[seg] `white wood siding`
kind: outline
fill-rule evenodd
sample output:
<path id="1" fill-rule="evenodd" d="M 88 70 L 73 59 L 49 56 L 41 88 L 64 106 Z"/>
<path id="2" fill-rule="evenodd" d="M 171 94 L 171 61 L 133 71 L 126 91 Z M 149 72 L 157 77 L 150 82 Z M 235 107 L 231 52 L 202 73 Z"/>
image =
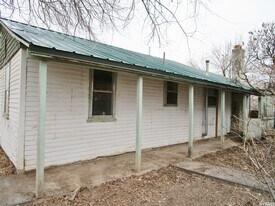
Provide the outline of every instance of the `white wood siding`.
<path id="1" fill-rule="evenodd" d="M 231 113 L 232 105 L 231 107 L 232 101 L 232 92 L 228 91 L 226 91 L 225 94 L 225 114 L 224 123 L 225 127 L 224 131 L 224 135 L 230 132 L 231 122 Z M 221 115 L 220 111 L 221 107 L 220 102 L 220 93 L 219 96 L 219 108 L 218 125 L 218 135 L 222 134 L 221 133 L 221 118 L 220 114 Z"/>
<path id="2" fill-rule="evenodd" d="M 134 150 L 135 138 L 136 110 L 136 84 L 137 76 L 129 73 L 118 73 L 117 78 L 116 103 L 116 122 L 87 122 L 88 116 L 89 74 L 89 69 L 69 64 L 50 62 L 48 64 L 48 72 L 46 122 L 45 157 L 45 166 L 64 164 L 80 160 L 90 159 L 99 156 L 116 154 Z M 188 85 L 179 84 L 178 107 L 163 107 L 163 80 L 144 78 L 144 92 L 142 132 L 142 149 L 179 143 L 188 141 Z M 38 69 L 39 61 L 28 58 L 27 67 L 26 107 L 25 146 L 25 170 L 35 169 L 37 127 L 38 119 Z M 203 120 L 204 92 L 203 88 L 195 87 L 195 125 L 194 129 L 196 139 L 201 138 L 203 126 Z"/>
<path id="3" fill-rule="evenodd" d="M 9 119 L 3 118 L 4 100 L 4 95 L 5 89 L 4 85 L 5 79 L 5 67 L 9 66 L 9 61 L 0 71 L 0 136 L 1 146 L 15 166 L 17 166 L 17 149 L 18 143 L 17 145 L 18 123 L 19 108 L 20 88 L 20 80 L 21 58 L 21 48 L 12 58 L 10 61 L 11 62 L 10 81 L 10 89 L 9 112 Z"/>
<path id="4" fill-rule="evenodd" d="M 230 132 L 231 124 L 231 118 L 232 100 L 231 102 L 232 98 L 232 93 L 229 91 L 228 90 L 225 94 L 225 117 L 226 115 L 225 119 L 226 133 L 229 133 Z"/>

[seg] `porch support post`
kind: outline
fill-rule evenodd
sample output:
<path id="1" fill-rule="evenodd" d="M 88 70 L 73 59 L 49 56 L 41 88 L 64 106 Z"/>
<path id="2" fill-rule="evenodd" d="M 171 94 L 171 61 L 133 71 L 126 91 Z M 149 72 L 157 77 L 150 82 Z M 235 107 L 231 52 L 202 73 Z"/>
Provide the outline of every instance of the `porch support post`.
<path id="1" fill-rule="evenodd" d="M 17 133 L 18 137 L 18 141 L 17 148 L 18 146 L 17 155 L 17 174 L 23 174 L 25 170 L 24 164 L 25 146 L 25 95 L 26 81 L 27 53 L 26 49 L 21 49 L 21 60 L 20 79 L 20 89 L 19 96 L 20 94 L 19 103 L 18 122 L 18 129 Z"/>
<path id="2" fill-rule="evenodd" d="M 194 125 L 194 87 L 193 85 L 189 85 L 189 132 L 188 149 L 188 157 L 190 157 L 192 156 L 193 144 Z"/>
<path id="3" fill-rule="evenodd" d="M 137 91 L 136 110 L 136 141 L 135 162 L 136 172 L 140 172 L 141 168 L 141 140 L 142 122 L 142 112 L 143 94 L 143 78 L 142 76 L 138 76 L 137 83 Z"/>
<path id="4" fill-rule="evenodd" d="M 40 60 L 39 67 L 39 121 L 38 128 L 37 145 L 37 149 L 36 170 L 36 197 L 39 198 L 43 196 L 44 188 L 44 161 L 45 141 L 45 125 L 46 105 L 46 96 L 47 76 L 47 62 L 44 60 Z"/>
<path id="5" fill-rule="evenodd" d="M 221 104 L 220 102 L 221 113 L 220 117 L 221 117 L 220 122 L 221 126 L 220 124 L 221 140 L 221 146 L 222 150 L 224 147 L 224 142 L 225 126 L 224 122 L 225 118 L 225 91 L 223 90 L 220 91 L 221 96 L 220 98 Z"/>
<path id="6" fill-rule="evenodd" d="M 247 126 L 247 96 L 245 93 L 243 96 L 243 103 L 242 110 L 243 108 L 242 112 L 243 116 L 242 114 L 242 119 L 243 125 L 242 123 L 243 129 L 242 127 L 243 135 L 243 140 L 246 140 Z"/>

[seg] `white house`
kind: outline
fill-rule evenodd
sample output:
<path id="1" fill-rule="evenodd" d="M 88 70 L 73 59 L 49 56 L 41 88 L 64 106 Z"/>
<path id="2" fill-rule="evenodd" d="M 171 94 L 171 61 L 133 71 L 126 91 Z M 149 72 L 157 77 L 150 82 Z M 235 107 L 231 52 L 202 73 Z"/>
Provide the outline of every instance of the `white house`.
<path id="1" fill-rule="evenodd" d="M 194 139 L 198 139 L 224 135 L 231 131 L 231 117 L 232 113 L 240 117 L 247 114 L 247 96 L 253 92 L 250 87 L 235 82 L 222 76 L 189 67 L 179 63 L 111 46 L 25 24 L 1 18 L 0 31 L 0 140 L 2 147 L 19 172 L 33 170 L 39 165 L 46 166 L 58 165 L 110 155 L 132 151 L 136 152 L 137 169 L 140 169 L 141 149 L 157 147 L 181 143 L 189 141 L 190 154 L 192 151 L 192 143 Z"/>

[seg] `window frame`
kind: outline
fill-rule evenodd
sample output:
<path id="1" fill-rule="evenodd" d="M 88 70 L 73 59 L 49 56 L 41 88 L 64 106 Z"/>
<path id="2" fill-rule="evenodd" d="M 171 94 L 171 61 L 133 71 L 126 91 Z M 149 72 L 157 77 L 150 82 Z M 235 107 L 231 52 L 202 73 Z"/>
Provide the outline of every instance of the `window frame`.
<path id="1" fill-rule="evenodd" d="M 219 98 L 219 91 L 216 89 L 208 88 L 208 90 L 207 103 L 208 107 L 212 108 L 216 108 L 218 104 Z M 214 100 L 212 99 L 215 98 L 215 101 L 210 101 L 210 99 Z M 211 104 L 209 103 L 213 102 L 216 104 Z"/>
<path id="2" fill-rule="evenodd" d="M 164 85 L 163 86 L 164 89 L 163 92 L 164 90 L 163 95 L 163 106 L 168 107 L 177 107 L 178 105 L 178 98 L 179 84 L 176 82 L 169 81 L 164 81 Z M 177 99 L 176 104 L 167 103 L 167 94 L 170 93 L 176 93 L 177 95 Z M 168 82 L 171 83 L 176 84 L 177 86 L 177 87 L 176 91 L 169 90 L 168 92 L 167 85 Z"/>
<path id="3" fill-rule="evenodd" d="M 90 69 L 89 74 L 89 105 L 88 118 L 87 122 L 109 122 L 116 121 L 116 92 L 117 74 L 115 73 L 107 70 L 97 69 Z M 112 114 L 110 115 L 93 115 L 93 106 L 94 80 L 94 72 L 95 70 L 108 72 L 112 74 L 112 106 Z"/>
<path id="4" fill-rule="evenodd" d="M 9 62 L 6 66 L 4 70 L 5 74 L 4 79 L 5 77 L 4 82 L 4 101 L 3 116 L 5 119 L 9 119 L 9 115 L 10 101 L 10 84 L 11 68 L 11 62 Z"/>

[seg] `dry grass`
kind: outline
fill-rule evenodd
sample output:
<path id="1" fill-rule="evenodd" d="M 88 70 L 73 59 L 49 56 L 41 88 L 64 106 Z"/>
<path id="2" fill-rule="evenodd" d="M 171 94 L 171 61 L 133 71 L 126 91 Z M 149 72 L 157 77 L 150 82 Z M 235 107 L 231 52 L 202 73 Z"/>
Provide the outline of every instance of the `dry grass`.
<path id="1" fill-rule="evenodd" d="M 5 153 L 1 147 L 0 148 L 0 176 L 5 176 L 10 175 L 15 173 L 15 171 L 16 171 L 14 166 Z"/>
<path id="2" fill-rule="evenodd" d="M 207 154 L 203 156 L 196 159 L 196 160 L 208 163 L 214 165 L 232 168 L 238 170 L 254 174 L 258 172 L 257 169 L 251 160 L 258 163 L 263 166 L 266 171 L 272 176 L 275 177 L 275 143 L 274 139 L 268 139 L 264 141 L 252 142 L 248 142 L 246 145 L 233 147 L 213 153 Z"/>

